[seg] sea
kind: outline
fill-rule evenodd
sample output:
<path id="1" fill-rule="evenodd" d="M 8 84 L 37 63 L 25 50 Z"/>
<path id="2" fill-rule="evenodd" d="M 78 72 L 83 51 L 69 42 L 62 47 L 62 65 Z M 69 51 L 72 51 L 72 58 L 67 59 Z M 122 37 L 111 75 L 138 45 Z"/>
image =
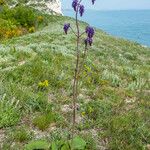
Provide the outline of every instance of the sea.
<path id="1" fill-rule="evenodd" d="M 86 10 L 84 16 L 79 19 L 88 23 L 92 26 L 103 30 L 108 33 L 114 36 L 123 38 L 142 44 L 142 45 L 150 47 L 150 10 L 126 10 L 108 11 L 90 10 Z M 66 16 L 74 17 L 75 15 L 73 11 L 71 10 L 63 10 L 63 14 Z"/>

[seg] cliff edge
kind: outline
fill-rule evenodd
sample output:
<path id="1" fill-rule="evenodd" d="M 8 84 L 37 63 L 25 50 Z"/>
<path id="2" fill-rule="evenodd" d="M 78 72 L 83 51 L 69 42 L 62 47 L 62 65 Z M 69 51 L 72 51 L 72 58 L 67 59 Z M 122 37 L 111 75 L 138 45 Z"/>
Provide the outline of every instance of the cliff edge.
<path id="1" fill-rule="evenodd" d="M 9 0 L 7 3 L 12 7 L 14 7 L 19 4 L 21 3 L 21 4 L 29 6 L 34 8 L 44 13 L 51 14 L 62 15 L 61 6 L 61 1 L 59 0 Z"/>
<path id="2" fill-rule="evenodd" d="M 35 0 L 31 0 L 26 4 L 28 5 L 35 8 L 35 9 L 39 9 L 37 10 L 50 14 L 62 14 L 61 8 L 61 4 L 60 0 L 38 0 L 40 1 Z"/>

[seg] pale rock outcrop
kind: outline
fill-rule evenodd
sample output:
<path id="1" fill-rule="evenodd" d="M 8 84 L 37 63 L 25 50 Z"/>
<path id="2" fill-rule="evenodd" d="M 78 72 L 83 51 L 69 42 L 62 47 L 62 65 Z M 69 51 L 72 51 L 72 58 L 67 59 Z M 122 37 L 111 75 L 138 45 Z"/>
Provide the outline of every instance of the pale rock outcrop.
<path id="1" fill-rule="evenodd" d="M 32 7 L 34 7 L 34 8 L 49 14 L 53 13 L 54 14 L 62 14 L 61 8 L 61 4 L 60 0 L 31 0 L 25 5 L 28 5 Z"/>
<path id="2" fill-rule="evenodd" d="M 7 4 L 10 4 L 10 7 L 14 7 L 18 5 L 19 3 L 23 3 L 21 4 L 26 5 L 34 8 L 38 10 L 44 12 L 42 13 L 53 14 L 62 15 L 61 6 L 61 1 L 59 0 L 23 0 L 25 1 L 21 0 L 9 0 L 11 1 Z"/>

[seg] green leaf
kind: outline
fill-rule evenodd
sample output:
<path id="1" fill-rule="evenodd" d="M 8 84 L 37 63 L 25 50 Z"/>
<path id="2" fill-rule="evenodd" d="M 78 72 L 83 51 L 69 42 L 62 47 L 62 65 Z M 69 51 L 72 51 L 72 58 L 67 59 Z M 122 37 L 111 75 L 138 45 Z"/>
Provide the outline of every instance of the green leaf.
<path id="1" fill-rule="evenodd" d="M 62 146 L 61 149 L 62 150 L 70 150 L 69 145 L 66 145 L 66 144 Z"/>
<path id="2" fill-rule="evenodd" d="M 24 150 L 33 150 L 37 149 L 46 150 L 49 148 L 49 143 L 45 142 L 47 141 L 42 140 L 38 140 L 36 141 L 32 141 L 30 142 L 26 145 Z"/>
<path id="3" fill-rule="evenodd" d="M 77 136 L 77 137 L 74 138 L 71 143 L 71 146 L 73 150 L 84 150 L 86 146 L 86 142 L 81 138 Z"/>
<path id="4" fill-rule="evenodd" d="M 60 141 L 56 141 L 52 142 L 51 147 L 50 149 L 53 150 L 70 150 L 69 143 L 61 140 Z"/>
<path id="5" fill-rule="evenodd" d="M 56 142 L 52 142 L 51 146 L 51 150 L 58 150 L 58 144 Z"/>
<path id="6" fill-rule="evenodd" d="M 71 150 L 68 142 L 66 142 L 66 144 L 65 142 L 61 148 L 61 150 Z"/>

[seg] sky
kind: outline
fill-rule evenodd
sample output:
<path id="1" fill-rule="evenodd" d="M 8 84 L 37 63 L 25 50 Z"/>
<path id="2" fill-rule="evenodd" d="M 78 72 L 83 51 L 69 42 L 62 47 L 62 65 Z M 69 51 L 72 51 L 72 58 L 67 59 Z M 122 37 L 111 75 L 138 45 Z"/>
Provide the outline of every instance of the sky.
<path id="1" fill-rule="evenodd" d="M 103 10 L 121 10 L 138 9 L 150 9 L 150 0 L 96 0 L 96 2 L 94 6 L 91 6 L 91 0 L 84 0 L 82 1 L 86 4 L 86 8 L 90 9 Z M 65 9 L 70 9 L 71 7 L 72 0 L 61 0 L 62 2 L 62 8 Z"/>

